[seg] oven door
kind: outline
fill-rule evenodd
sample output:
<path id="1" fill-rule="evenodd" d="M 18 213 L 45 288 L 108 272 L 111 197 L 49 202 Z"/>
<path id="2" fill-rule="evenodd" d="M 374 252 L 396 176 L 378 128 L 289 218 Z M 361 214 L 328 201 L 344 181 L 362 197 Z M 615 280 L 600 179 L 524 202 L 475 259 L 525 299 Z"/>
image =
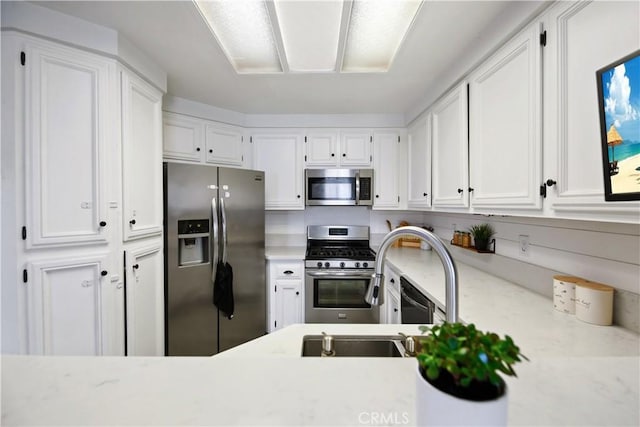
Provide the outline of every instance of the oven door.
<path id="1" fill-rule="evenodd" d="M 306 269 L 305 288 L 305 322 L 310 323 L 379 323 L 379 307 L 369 305 L 364 299 L 372 274 L 372 270 L 342 271 L 335 271 Z"/>

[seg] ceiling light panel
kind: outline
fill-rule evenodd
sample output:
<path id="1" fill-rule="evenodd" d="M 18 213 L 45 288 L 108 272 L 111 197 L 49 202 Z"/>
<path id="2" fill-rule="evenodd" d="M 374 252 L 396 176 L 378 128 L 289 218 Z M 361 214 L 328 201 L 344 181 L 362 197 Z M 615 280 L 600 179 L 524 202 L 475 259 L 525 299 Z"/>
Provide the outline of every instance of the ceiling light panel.
<path id="1" fill-rule="evenodd" d="M 282 67 L 279 58 L 267 9 L 264 0 L 220 0 L 212 1 L 194 0 L 194 1 L 229 60 L 238 73 L 265 73 L 282 72 Z"/>
<path id="2" fill-rule="evenodd" d="M 420 0 L 355 0 L 353 4 L 342 67 L 342 72 L 386 72 L 390 67 L 397 51 L 404 39 L 422 3 Z"/>
<path id="3" fill-rule="evenodd" d="M 343 0 L 310 0 L 306 1 L 294 0 L 273 0 L 289 70 L 297 72 L 328 72 L 335 71 L 343 7 Z"/>

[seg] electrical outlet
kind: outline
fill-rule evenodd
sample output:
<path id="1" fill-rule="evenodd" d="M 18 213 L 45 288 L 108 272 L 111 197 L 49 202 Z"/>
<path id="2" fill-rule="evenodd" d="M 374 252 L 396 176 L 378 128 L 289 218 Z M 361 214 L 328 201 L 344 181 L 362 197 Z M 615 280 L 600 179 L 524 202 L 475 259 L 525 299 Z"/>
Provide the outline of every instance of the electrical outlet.
<path id="1" fill-rule="evenodd" d="M 520 255 L 524 256 L 528 256 L 529 252 L 529 236 L 527 235 L 519 235 L 519 241 Z"/>

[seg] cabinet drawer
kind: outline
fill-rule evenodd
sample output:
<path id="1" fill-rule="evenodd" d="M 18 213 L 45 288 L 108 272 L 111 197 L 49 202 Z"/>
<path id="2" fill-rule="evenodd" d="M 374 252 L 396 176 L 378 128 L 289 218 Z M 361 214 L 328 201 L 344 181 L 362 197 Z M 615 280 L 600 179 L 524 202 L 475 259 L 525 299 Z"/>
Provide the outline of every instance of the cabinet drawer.
<path id="1" fill-rule="evenodd" d="M 395 271 L 389 268 L 385 268 L 384 274 L 385 276 L 385 281 L 388 286 L 390 291 L 395 292 L 398 296 L 400 293 L 400 278 L 399 274 Z"/>
<path id="2" fill-rule="evenodd" d="M 273 277 L 278 278 L 302 278 L 304 271 L 304 265 L 301 263 L 279 263 L 271 265 L 271 273 Z"/>

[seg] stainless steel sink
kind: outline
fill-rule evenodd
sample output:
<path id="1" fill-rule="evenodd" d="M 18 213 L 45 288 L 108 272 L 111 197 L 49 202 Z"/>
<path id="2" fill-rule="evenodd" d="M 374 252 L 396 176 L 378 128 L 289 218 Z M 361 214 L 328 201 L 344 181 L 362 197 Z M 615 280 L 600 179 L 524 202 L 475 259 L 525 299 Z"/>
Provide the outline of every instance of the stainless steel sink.
<path id="1" fill-rule="evenodd" d="M 333 357 L 404 357 L 405 350 L 402 344 L 404 339 L 401 335 L 385 336 L 343 335 L 332 335 L 333 347 Z M 303 337 L 302 356 L 307 357 L 321 357 L 323 354 L 323 341 L 328 335 L 307 335 Z"/>

